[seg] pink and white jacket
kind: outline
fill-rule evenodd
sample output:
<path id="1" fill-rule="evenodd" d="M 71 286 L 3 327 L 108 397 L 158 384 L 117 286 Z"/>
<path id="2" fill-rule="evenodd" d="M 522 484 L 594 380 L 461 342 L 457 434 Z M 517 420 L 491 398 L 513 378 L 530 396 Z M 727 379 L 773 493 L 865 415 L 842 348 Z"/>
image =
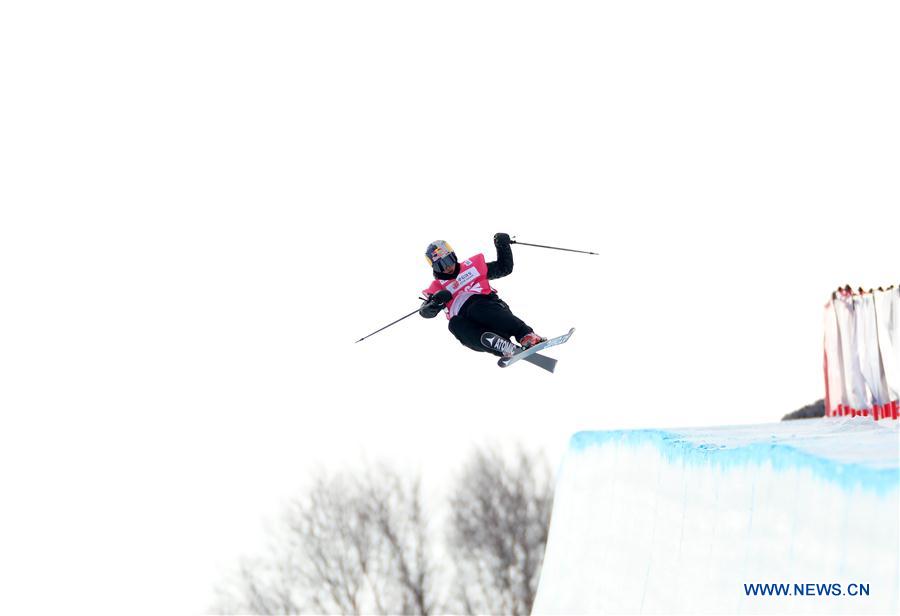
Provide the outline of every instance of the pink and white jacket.
<path id="1" fill-rule="evenodd" d="M 466 300 L 474 295 L 489 295 L 493 290 L 488 281 L 488 269 L 484 255 L 479 253 L 464 261 L 460 261 L 460 272 L 454 280 L 434 280 L 428 288 L 423 290 L 426 299 L 443 289 L 451 293 L 452 297 L 445 307 L 444 312 L 448 319 L 456 316 Z"/>

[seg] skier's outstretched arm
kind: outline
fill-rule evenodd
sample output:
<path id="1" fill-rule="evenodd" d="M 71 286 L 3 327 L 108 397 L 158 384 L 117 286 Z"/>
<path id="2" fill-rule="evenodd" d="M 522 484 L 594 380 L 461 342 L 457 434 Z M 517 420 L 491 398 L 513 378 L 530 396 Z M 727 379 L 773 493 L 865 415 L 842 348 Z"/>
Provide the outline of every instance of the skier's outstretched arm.
<path id="1" fill-rule="evenodd" d="M 513 258 L 510 244 L 511 240 L 509 235 L 505 233 L 498 233 L 494 235 L 494 242 L 497 252 L 497 260 L 492 262 L 487 263 L 487 275 L 488 279 L 494 279 L 503 277 L 509 275 L 513 270 Z"/>

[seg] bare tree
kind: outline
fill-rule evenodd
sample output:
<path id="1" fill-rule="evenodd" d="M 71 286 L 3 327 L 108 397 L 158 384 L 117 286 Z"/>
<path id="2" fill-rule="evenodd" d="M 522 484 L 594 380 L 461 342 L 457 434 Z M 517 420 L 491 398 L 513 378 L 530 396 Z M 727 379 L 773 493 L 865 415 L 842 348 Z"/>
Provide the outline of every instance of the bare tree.
<path id="1" fill-rule="evenodd" d="M 292 614 L 301 613 L 296 599 L 294 581 L 288 579 L 289 572 L 283 570 L 283 554 L 279 558 L 259 559 L 242 559 L 237 572 L 227 584 L 216 591 L 217 601 L 211 612 L 222 614 Z"/>
<path id="2" fill-rule="evenodd" d="M 434 612 L 436 605 L 436 595 L 434 580 L 436 570 L 430 553 L 428 528 L 423 509 L 420 480 L 416 478 L 406 483 L 395 473 L 382 470 L 376 476 L 370 475 L 363 492 L 366 515 L 372 526 L 377 546 L 376 553 L 383 555 L 378 572 L 391 602 L 389 613 L 413 614 L 426 616 Z"/>
<path id="3" fill-rule="evenodd" d="M 360 614 L 362 595 L 371 572 L 372 538 L 356 482 L 350 477 L 339 475 L 333 477 L 323 476 L 316 480 L 305 498 L 293 501 L 284 518 L 283 544 L 296 564 L 296 585 L 303 589 L 306 601 L 312 610 L 321 613 Z"/>
<path id="4" fill-rule="evenodd" d="M 220 590 L 215 611 L 221 613 L 294 614 L 305 610 L 322 614 L 430 614 L 435 608 L 433 585 L 433 567 L 419 481 L 415 479 L 406 481 L 392 469 L 383 466 L 357 478 L 349 473 L 319 476 L 305 495 L 290 504 L 274 537 L 273 547 L 268 558 L 243 562 L 237 577 L 226 590 Z"/>
<path id="5" fill-rule="evenodd" d="M 452 489 L 446 551 L 455 566 L 452 572 L 436 568 L 419 479 L 408 479 L 383 464 L 363 473 L 320 474 L 301 497 L 292 502 L 272 535 L 272 547 L 267 557 L 243 561 L 233 580 L 218 594 L 217 613 L 266 614 L 293 614 L 307 611 L 322 614 L 407 614 L 424 616 L 442 612 L 516 615 L 529 614 L 533 602 L 548 531 L 552 493 L 549 468 L 545 458 L 519 448 L 513 456 L 505 457 L 499 450 L 484 448 L 475 450 Z M 452 588 L 453 604 L 441 599 Z"/>
<path id="6" fill-rule="evenodd" d="M 475 451 L 458 480 L 450 498 L 452 512 L 449 536 L 449 548 L 456 564 L 456 590 L 457 608 L 470 614 L 509 614 L 515 616 L 529 614 L 533 603 L 548 533 L 552 500 L 552 484 L 548 465 L 543 455 L 530 454 L 520 447 L 510 463 L 497 449 L 480 449 Z"/>

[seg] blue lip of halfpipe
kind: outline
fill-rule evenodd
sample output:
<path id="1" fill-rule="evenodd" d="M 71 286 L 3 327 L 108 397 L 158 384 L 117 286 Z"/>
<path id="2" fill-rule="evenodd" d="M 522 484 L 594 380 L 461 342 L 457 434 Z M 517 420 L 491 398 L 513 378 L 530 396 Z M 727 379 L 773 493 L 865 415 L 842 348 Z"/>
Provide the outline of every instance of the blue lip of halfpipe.
<path id="1" fill-rule="evenodd" d="M 755 426 L 743 426 L 662 430 L 650 429 L 645 430 L 587 431 L 578 432 L 570 439 L 570 451 L 577 452 L 612 442 L 628 446 L 650 444 L 658 448 L 668 462 L 729 468 L 752 464 L 769 464 L 776 470 L 791 468 L 804 468 L 821 478 L 849 489 L 857 487 L 882 493 L 897 489 L 900 481 L 900 435 L 894 421 L 879 425 L 866 418 L 844 419 L 813 419 Z M 803 430 L 798 427 L 800 423 L 808 424 Z M 856 426 L 856 430 L 847 430 L 847 426 Z"/>

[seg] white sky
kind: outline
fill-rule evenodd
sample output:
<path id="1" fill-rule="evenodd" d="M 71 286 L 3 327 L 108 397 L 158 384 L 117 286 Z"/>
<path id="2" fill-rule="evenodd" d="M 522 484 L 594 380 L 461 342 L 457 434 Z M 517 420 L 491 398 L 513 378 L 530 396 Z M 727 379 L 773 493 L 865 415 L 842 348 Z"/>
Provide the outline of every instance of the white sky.
<path id="1" fill-rule="evenodd" d="M 259 550 L 263 527 L 315 467 L 333 468 L 383 456 L 424 472 L 429 490 L 438 491 L 470 446 L 487 441 L 542 445 L 557 462 L 574 430 L 767 422 L 822 396 L 822 306 L 834 286 L 896 284 L 900 143 L 899 19 L 895 2 L 450 3 L 9 3 L 0 8 L 0 517 L 0 611 L 194 612 L 208 608 L 215 583 L 245 554 Z M 431 276 L 420 255 L 430 240 L 447 239 L 463 257 L 482 251 L 494 259 L 491 237 L 500 230 L 525 241 L 599 251 L 597 258 L 514 246 L 515 272 L 495 284 L 504 300 L 543 336 L 578 328 L 552 376 L 524 363 L 501 372 L 488 356 L 468 352 L 447 333 L 445 320 L 414 317 L 355 346 L 352 341 L 414 309 Z"/>

